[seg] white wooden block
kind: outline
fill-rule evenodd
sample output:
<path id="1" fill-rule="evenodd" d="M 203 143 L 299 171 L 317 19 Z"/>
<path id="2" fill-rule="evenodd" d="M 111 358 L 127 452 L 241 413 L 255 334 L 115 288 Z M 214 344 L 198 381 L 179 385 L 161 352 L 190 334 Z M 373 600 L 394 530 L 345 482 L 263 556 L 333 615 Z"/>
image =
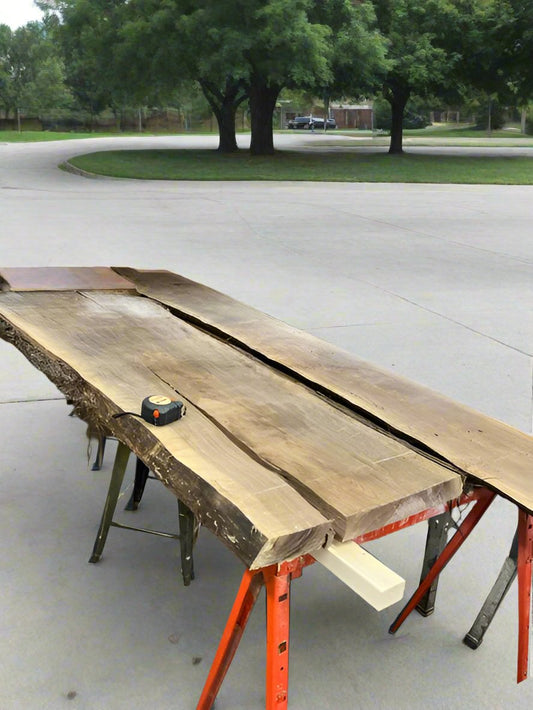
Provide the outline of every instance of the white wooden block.
<path id="1" fill-rule="evenodd" d="M 313 552 L 313 557 L 366 601 L 379 611 L 401 600 L 404 594 L 406 581 L 353 541 L 341 542 L 335 541 L 329 546 Z"/>

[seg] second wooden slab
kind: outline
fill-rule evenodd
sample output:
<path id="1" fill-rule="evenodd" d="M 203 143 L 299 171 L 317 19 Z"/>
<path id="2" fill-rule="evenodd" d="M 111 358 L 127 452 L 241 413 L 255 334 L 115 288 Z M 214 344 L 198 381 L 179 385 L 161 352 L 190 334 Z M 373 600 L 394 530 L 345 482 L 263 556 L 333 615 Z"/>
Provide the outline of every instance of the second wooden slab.
<path id="1" fill-rule="evenodd" d="M 173 310 L 228 339 L 317 388 L 325 394 L 346 403 L 385 429 L 389 428 L 398 434 L 429 449 L 450 462 L 460 470 L 533 513 L 533 437 L 407 379 L 381 369 L 321 340 L 288 325 L 210 288 L 170 272 L 160 271 L 140 271 L 120 267 L 118 272 L 135 283 L 137 290 L 170 306 Z"/>

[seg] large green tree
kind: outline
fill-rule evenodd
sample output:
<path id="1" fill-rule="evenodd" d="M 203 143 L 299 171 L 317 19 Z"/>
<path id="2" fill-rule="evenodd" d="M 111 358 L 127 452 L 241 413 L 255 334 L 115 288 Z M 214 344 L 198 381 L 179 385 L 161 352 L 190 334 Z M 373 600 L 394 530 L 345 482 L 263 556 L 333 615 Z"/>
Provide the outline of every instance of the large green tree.
<path id="1" fill-rule="evenodd" d="M 491 117 L 497 110 L 498 106 L 525 104 L 533 95 L 533 7 L 533 3 L 522 0 L 453 0 L 453 7 L 448 13 L 449 20 L 446 30 L 439 39 L 447 54 L 459 58 L 453 64 L 453 70 L 441 96 L 456 102 L 462 100 L 472 104 L 477 102 L 480 114 L 486 116 L 488 130 L 492 124 Z"/>
<path id="2" fill-rule="evenodd" d="M 172 79 L 179 71 L 198 81 L 218 120 L 222 150 L 236 150 L 234 122 L 236 109 L 245 99 L 250 102 L 252 137 L 251 152 L 257 154 L 273 153 L 272 115 L 279 93 L 284 86 L 311 83 L 316 75 L 325 81 L 329 78 L 330 31 L 327 26 L 310 22 L 308 14 L 313 4 L 312 0 L 294 0 L 290 3 L 279 0 L 139 0 L 133 0 L 138 15 L 126 32 L 136 31 L 137 42 L 144 36 L 153 47 L 155 35 L 159 44 L 154 60 L 161 69 L 162 74 Z"/>
<path id="3" fill-rule="evenodd" d="M 277 99 L 283 87 L 320 88 L 325 94 L 349 84 L 350 88 L 368 86 L 376 63 L 383 60 L 383 43 L 371 25 L 374 19 L 370 3 L 354 3 L 349 0 L 256 0 L 40 0 L 40 5 L 60 18 L 60 34 L 67 61 L 69 83 L 80 101 L 94 113 L 104 105 L 119 102 L 123 96 L 169 95 L 183 81 L 197 81 L 218 120 L 220 139 L 219 150 L 236 151 L 235 114 L 242 101 L 249 101 L 251 117 L 251 153 L 268 154 L 274 151 L 272 119 Z"/>
<path id="4" fill-rule="evenodd" d="M 168 95 L 181 86 L 188 86 L 192 80 L 201 88 L 217 120 L 219 131 L 219 151 L 230 152 L 237 150 L 235 130 L 235 116 L 238 108 L 248 97 L 247 88 L 242 79 L 235 62 L 228 62 L 226 52 L 229 56 L 230 43 L 221 48 L 218 33 L 210 30 L 206 17 L 208 13 L 192 0 L 131 0 L 126 21 L 120 31 L 117 50 L 120 57 L 121 74 L 125 83 L 157 90 L 160 96 Z"/>
<path id="5" fill-rule="evenodd" d="M 415 93 L 419 96 L 437 93 L 450 82 L 455 67 L 460 58 L 459 53 L 450 48 L 449 35 L 456 36 L 458 13 L 451 0 L 373 0 L 380 31 L 388 41 L 388 57 L 390 64 L 383 86 L 383 94 L 391 106 L 391 139 L 389 152 L 395 154 L 403 152 L 403 119 L 406 105 L 411 95 Z"/>
<path id="6" fill-rule="evenodd" d="M 280 92 L 284 86 L 293 87 L 306 86 L 315 81 L 327 84 L 331 77 L 331 46 L 330 41 L 331 29 L 326 25 L 310 21 L 309 13 L 313 8 L 312 0 L 294 0 L 290 3 L 280 0 L 270 0 L 266 2 L 256 1 L 249 3 L 247 22 L 250 32 L 242 53 L 248 80 L 252 130 L 250 149 L 253 155 L 274 153 L 272 122 L 273 112 Z"/>
<path id="7" fill-rule="evenodd" d="M 517 103 L 525 104 L 533 98 L 533 2 L 529 0 L 478 0 L 482 7 L 477 9 L 478 24 L 483 30 L 483 38 L 476 50 L 485 70 L 482 76 L 477 78 L 480 85 L 495 92 L 505 100 L 515 99 Z"/>
<path id="8" fill-rule="evenodd" d="M 278 97 L 283 88 L 304 88 L 318 90 L 326 96 L 344 89 L 363 91 L 373 85 L 377 69 L 383 66 L 384 45 L 380 36 L 373 26 L 375 19 L 372 7 L 368 2 L 354 3 L 350 0 L 294 0 L 290 4 L 283 0 L 197 0 L 190 11 L 182 14 L 176 22 L 177 33 L 181 33 L 181 54 L 190 59 L 189 70 L 199 81 L 219 120 L 222 145 L 223 125 L 234 125 L 234 107 L 245 98 L 249 100 L 251 116 L 251 154 L 266 154 L 274 152 L 272 118 Z M 236 147 L 228 136 L 229 148 Z"/>
<path id="9" fill-rule="evenodd" d="M 120 32 L 122 51 L 131 58 L 130 64 L 141 82 L 148 76 L 168 89 L 184 78 L 197 81 L 217 118 L 220 138 L 219 151 L 236 151 L 235 120 L 236 109 L 245 101 L 249 101 L 252 127 L 251 153 L 273 153 L 272 115 L 278 95 L 283 86 L 309 82 L 316 74 L 326 80 L 329 71 L 328 58 L 331 50 L 327 41 L 330 31 L 326 26 L 310 22 L 308 12 L 313 4 L 312 0 L 295 0 L 291 3 L 280 0 L 131 0 L 128 7 L 129 19 Z"/>
<path id="10" fill-rule="evenodd" d="M 369 1 L 355 3 L 350 0 L 315 0 L 310 16 L 313 21 L 327 26 L 331 29 L 330 41 L 331 49 L 330 66 L 331 70 L 328 84 L 321 85 L 318 77 L 314 78 L 314 84 L 308 88 L 323 98 L 327 114 L 330 100 L 372 94 L 381 86 L 389 65 L 386 59 L 387 42 L 377 28 L 376 17 L 373 4 Z"/>
<path id="11" fill-rule="evenodd" d="M 120 29 L 123 25 L 129 8 L 128 0 L 42 0 L 36 3 L 48 14 L 46 20 L 52 27 L 52 18 L 55 18 L 55 33 L 64 54 L 66 70 L 66 81 L 79 104 L 93 116 L 105 108 L 111 107 L 119 117 L 125 107 L 138 102 L 138 89 L 141 83 L 137 78 L 129 84 L 124 81 L 122 76 L 118 40 Z"/>
<path id="12" fill-rule="evenodd" d="M 69 101 L 70 97 L 64 83 L 64 66 L 60 55 L 46 28 L 42 23 L 32 22 L 13 31 L 6 25 L 0 25 L 0 103 L 7 117 L 13 116 L 16 110 L 22 108 L 26 111 L 38 113 L 45 108 L 63 106 Z"/>

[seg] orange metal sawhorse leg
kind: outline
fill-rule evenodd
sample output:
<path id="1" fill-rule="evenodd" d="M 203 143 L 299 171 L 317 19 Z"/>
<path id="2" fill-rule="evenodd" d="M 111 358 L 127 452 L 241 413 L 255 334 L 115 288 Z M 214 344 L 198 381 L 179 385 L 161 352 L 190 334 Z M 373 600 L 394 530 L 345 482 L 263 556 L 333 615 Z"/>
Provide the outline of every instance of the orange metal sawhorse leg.
<path id="1" fill-rule="evenodd" d="M 531 603 L 532 567 L 533 557 L 533 515 L 519 509 L 518 514 L 518 557 L 517 562 L 518 584 L 518 654 L 517 683 L 526 679 L 528 674 L 528 658 Z"/>
<path id="2" fill-rule="evenodd" d="M 255 570 L 245 570 L 242 581 L 196 710 L 210 710 L 213 704 L 234 656 L 249 618 L 262 587 L 266 587 L 267 603 L 266 695 L 266 710 L 286 710 L 288 702 L 288 681 L 290 602 L 290 585 L 292 579 L 301 576 L 303 568 L 311 564 L 315 561 L 311 555 L 303 555 L 292 561 Z"/>
<path id="3" fill-rule="evenodd" d="M 419 603 L 432 584 L 472 531 L 496 496 L 496 492 L 483 488 L 474 506 L 435 562 L 418 588 L 390 627 L 389 633 L 394 634 Z"/>

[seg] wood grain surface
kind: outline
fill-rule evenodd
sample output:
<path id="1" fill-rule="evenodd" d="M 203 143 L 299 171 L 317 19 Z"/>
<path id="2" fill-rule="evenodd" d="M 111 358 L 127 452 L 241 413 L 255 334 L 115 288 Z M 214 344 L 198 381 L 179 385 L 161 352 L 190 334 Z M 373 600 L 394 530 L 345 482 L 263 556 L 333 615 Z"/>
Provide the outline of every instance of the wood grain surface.
<path id="1" fill-rule="evenodd" d="M 248 453 L 190 402 L 185 418 L 164 427 L 155 427 L 132 415 L 113 420 L 112 415 L 122 411 L 140 412 L 141 399 L 152 394 L 176 395 L 174 391 L 159 378 L 149 356 L 159 348 L 156 331 L 158 327 L 171 329 L 177 320 L 158 304 L 136 296 L 116 296 L 122 307 L 105 307 L 93 298 L 95 292 L 77 293 L 8 293 L 0 294 L 0 330 L 4 338 L 12 342 L 76 404 L 79 414 L 93 425 L 100 426 L 126 443 L 177 496 L 188 504 L 203 524 L 217 535 L 250 567 L 259 567 L 286 559 L 321 546 L 333 535 L 329 521 L 273 470 Z"/>
<path id="2" fill-rule="evenodd" d="M 337 536 L 343 541 L 459 495 L 461 488 L 461 477 L 389 437 L 361 423 L 356 417 L 325 400 L 307 387 L 169 313 L 161 304 L 136 296 L 95 291 L 83 293 L 59 293 L 3 294 L 0 309 L 10 323 L 73 368 L 79 376 L 124 411 L 139 411 L 141 399 L 155 393 L 176 395 L 188 405 L 187 418 L 164 429 L 146 426 L 176 459 L 207 481 L 221 485 L 228 499 L 246 514 L 270 540 L 276 535 L 268 526 L 277 521 L 280 492 L 292 494 L 284 507 L 289 520 L 294 515 L 299 529 L 309 527 L 309 503 L 324 516 L 314 520 L 319 526 L 331 518 Z M 259 509 L 250 510 L 244 505 L 251 502 L 250 493 L 261 494 L 273 489 L 276 500 L 258 521 Z M 178 496 L 204 517 L 212 504 L 191 500 L 177 481 L 173 481 Z M 302 495 L 301 506 L 296 505 L 296 490 Z M 298 510 L 303 506 L 305 522 L 299 519 Z M 140 447 L 136 451 L 143 459 L 147 456 Z"/>
<path id="3" fill-rule="evenodd" d="M 234 345 L 252 353 L 304 382 L 314 386 L 327 397 L 331 397 L 367 417 L 377 425 L 424 447 L 450 462 L 474 480 L 482 482 L 527 510 L 533 513 L 533 437 L 413 382 L 388 372 L 209 288 L 172 273 L 163 271 L 141 271 L 117 267 L 118 273 L 133 281 L 139 292 L 170 306 L 174 312 L 231 341 Z"/>

